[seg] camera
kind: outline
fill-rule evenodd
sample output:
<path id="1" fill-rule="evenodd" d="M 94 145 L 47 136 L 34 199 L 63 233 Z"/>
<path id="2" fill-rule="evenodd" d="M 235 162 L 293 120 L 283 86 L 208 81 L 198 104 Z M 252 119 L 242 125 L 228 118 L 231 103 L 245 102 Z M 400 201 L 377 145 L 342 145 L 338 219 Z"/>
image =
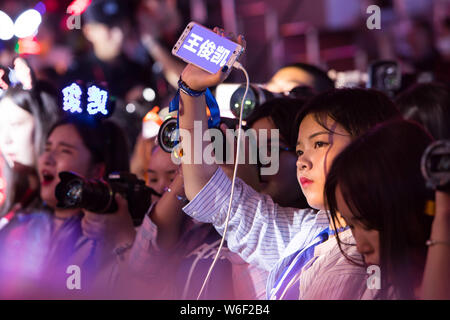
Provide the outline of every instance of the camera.
<path id="1" fill-rule="evenodd" d="M 425 151 L 421 160 L 421 170 L 428 187 L 435 190 L 450 192 L 450 140 L 438 140 L 430 145 Z"/>
<path id="2" fill-rule="evenodd" d="M 156 191 L 146 186 L 144 181 L 139 179 L 133 174 L 125 172 L 117 172 L 109 174 L 108 180 L 86 179 L 72 172 L 59 172 L 60 181 L 55 190 L 55 195 L 58 201 L 57 207 L 65 209 L 78 208 L 87 210 L 98 213 L 106 214 L 115 212 L 118 208 L 115 198 L 115 194 L 119 193 L 127 199 L 129 212 L 132 217 L 135 226 L 140 225 L 145 215 L 151 204 L 151 194 L 159 195 Z"/>
<path id="3" fill-rule="evenodd" d="M 247 120 L 254 110 L 266 102 L 273 99 L 282 97 L 303 98 L 311 98 L 314 94 L 313 89 L 307 86 L 299 86 L 292 89 L 291 91 L 283 93 L 276 93 L 264 89 L 262 85 L 254 84 L 250 84 L 246 99 L 243 104 L 243 114 L 242 116 L 243 120 Z M 242 99 L 245 93 L 246 85 L 244 84 L 238 87 L 231 96 L 230 101 L 230 109 L 233 115 L 237 118 L 240 116 Z"/>
<path id="4" fill-rule="evenodd" d="M 269 91 L 265 89 L 260 85 L 254 84 L 250 84 L 246 99 L 243 104 L 243 113 L 242 117 L 245 121 L 257 107 L 261 105 L 265 102 L 271 99 L 282 96 L 282 94 L 278 93 L 274 93 Z M 241 105 L 246 89 L 246 84 L 240 86 L 235 90 L 230 99 L 230 109 L 235 117 L 239 118 L 241 109 Z"/>
<path id="5" fill-rule="evenodd" d="M 400 68 L 397 62 L 393 61 L 383 61 L 377 61 L 371 64 L 369 68 L 367 88 L 371 88 L 379 90 L 387 94 L 392 97 L 396 91 L 398 91 L 401 87 L 401 73 Z"/>
<path id="6" fill-rule="evenodd" d="M 158 143 L 164 152 L 171 153 L 175 148 L 179 142 L 176 129 L 177 129 L 177 117 L 170 117 L 163 122 L 159 130 L 158 135 Z M 220 117 L 220 124 L 225 124 L 228 128 L 233 129 L 237 127 L 239 123 L 239 119 L 228 118 L 226 117 Z M 224 143 L 223 148 L 223 152 L 224 158 L 220 159 L 224 161 L 227 159 L 226 146 L 226 141 L 225 137 L 221 131 Z M 244 131 L 248 129 L 248 127 L 242 124 L 242 128 Z"/>
<path id="7" fill-rule="evenodd" d="M 178 137 L 176 136 L 177 122 L 177 117 L 170 117 L 164 121 L 161 125 L 159 129 L 157 137 L 158 143 L 162 149 L 164 151 L 168 153 L 172 152 L 178 143 Z"/>

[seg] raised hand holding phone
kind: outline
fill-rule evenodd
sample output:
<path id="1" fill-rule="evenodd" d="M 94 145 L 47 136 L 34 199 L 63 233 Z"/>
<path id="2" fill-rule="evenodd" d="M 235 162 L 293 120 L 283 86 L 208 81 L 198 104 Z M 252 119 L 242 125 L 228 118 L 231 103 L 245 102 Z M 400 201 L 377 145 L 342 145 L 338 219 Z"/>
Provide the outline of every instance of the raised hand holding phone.
<path id="1" fill-rule="evenodd" d="M 173 48 L 172 53 L 189 64 L 184 70 L 181 76 L 183 80 L 192 90 L 201 91 L 218 84 L 224 81 L 229 74 L 233 65 L 244 51 L 245 47 L 245 41 L 241 35 L 237 39 L 232 35 L 230 35 L 231 41 L 226 38 L 223 30 L 216 27 L 212 31 L 191 21 Z"/>
<path id="2" fill-rule="evenodd" d="M 195 136 L 203 137 L 209 127 L 215 127 L 220 117 L 218 105 L 208 88 L 219 84 L 227 78 L 233 66 L 243 71 L 247 81 L 247 85 L 242 104 L 248 91 L 250 81 L 247 73 L 240 63 L 235 62 L 243 52 L 245 45 L 244 38 L 240 35 L 235 43 L 224 38 L 224 31 L 217 28 L 212 32 L 206 28 L 190 23 L 175 46 L 172 53 L 189 63 L 182 73 L 179 83 L 179 91 L 171 103 L 169 109 L 178 110 L 179 127 L 189 134 L 180 137 L 181 145 L 181 155 L 184 178 L 185 192 L 188 199 L 193 199 L 212 177 L 218 168 L 217 163 L 208 163 L 204 161 L 197 162 L 193 161 L 193 155 L 202 156 L 203 152 L 207 147 L 206 140 L 196 142 Z M 230 215 L 236 177 L 238 161 L 235 162 L 232 178 L 232 185 L 227 214 L 223 235 L 220 245 L 198 295 L 197 299 L 200 299 L 224 244 Z M 242 120 L 242 114 L 239 123 L 237 151 L 236 158 L 239 159 L 239 154 Z M 205 101 L 212 116 L 207 120 L 205 109 Z M 196 132 L 194 123 L 200 123 L 201 132 Z M 196 144 L 200 143 L 202 148 L 195 148 Z M 190 150 L 186 154 L 183 150 Z"/>

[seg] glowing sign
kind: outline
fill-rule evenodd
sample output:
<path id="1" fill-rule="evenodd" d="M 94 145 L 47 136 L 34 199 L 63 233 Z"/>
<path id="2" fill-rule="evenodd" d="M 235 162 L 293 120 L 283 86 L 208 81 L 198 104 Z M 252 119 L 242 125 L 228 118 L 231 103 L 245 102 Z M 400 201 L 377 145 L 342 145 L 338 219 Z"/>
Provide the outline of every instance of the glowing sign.
<path id="1" fill-rule="evenodd" d="M 72 113 L 82 113 L 81 102 L 82 91 L 80 87 L 77 84 L 73 83 L 71 85 L 67 87 L 62 90 L 63 96 L 63 109 L 64 111 L 68 111 Z"/>
<path id="2" fill-rule="evenodd" d="M 89 116 L 101 115 L 108 116 L 110 112 L 109 95 L 107 91 L 100 88 L 95 85 L 92 85 L 87 88 L 82 84 L 72 83 L 71 85 L 66 87 L 62 90 L 63 100 L 63 110 L 68 112 L 80 114 L 86 112 Z"/>
<path id="3" fill-rule="evenodd" d="M 88 100 L 87 110 L 90 115 L 94 115 L 98 113 L 103 113 L 101 114 L 106 115 L 108 114 L 108 110 L 106 108 L 107 101 L 108 97 L 108 95 L 107 91 L 101 89 L 95 86 L 92 86 L 88 88 Z"/>

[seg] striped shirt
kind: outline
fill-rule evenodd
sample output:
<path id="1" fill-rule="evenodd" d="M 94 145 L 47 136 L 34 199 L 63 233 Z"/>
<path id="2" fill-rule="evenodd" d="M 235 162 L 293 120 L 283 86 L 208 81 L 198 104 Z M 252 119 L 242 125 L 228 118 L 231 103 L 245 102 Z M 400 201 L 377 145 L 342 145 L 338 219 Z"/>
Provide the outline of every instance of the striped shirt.
<path id="1" fill-rule="evenodd" d="M 378 290 L 374 289 L 369 289 L 367 283 L 368 275 L 365 267 L 359 266 L 348 261 L 339 248 L 335 237 L 332 237 L 323 243 L 315 246 L 314 256 L 303 268 L 299 276 L 300 286 L 299 299 L 306 300 L 344 300 L 374 299 Z M 361 265 L 363 262 L 362 256 L 357 252 L 355 242 L 350 229 L 339 234 L 342 248 L 346 255 L 353 261 Z"/>
<path id="2" fill-rule="evenodd" d="M 309 246 L 317 235 L 328 227 L 329 223 L 326 212 L 309 209 L 283 208 L 274 203 L 270 196 L 259 194 L 241 180 L 236 178 L 235 192 L 233 197 L 231 213 L 227 233 L 227 245 L 230 250 L 237 253 L 246 261 L 270 272 L 267 284 L 267 293 L 273 288 L 275 282 L 292 260 L 292 255 Z M 231 181 L 219 167 L 210 180 L 191 202 L 182 209 L 196 220 L 207 223 L 211 223 L 215 226 L 219 233 L 223 234 L 231 189 Z"/>

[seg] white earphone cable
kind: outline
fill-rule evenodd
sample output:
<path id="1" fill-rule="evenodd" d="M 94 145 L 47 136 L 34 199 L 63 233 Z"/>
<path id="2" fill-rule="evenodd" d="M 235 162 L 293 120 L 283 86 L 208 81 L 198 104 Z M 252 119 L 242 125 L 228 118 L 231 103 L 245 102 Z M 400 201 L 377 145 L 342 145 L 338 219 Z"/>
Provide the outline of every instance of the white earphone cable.
<path id="1" fill-rule="evenodd" d="M 246 80 L 246 89 L 243 97 L 241 103 L 240 114 L 239 119 L 237 148 L 235 161 L 232 181 L 232 185 L 228 207 L 223 235 L 218 250 L 206 276 L 197 298 L 199 300 L 204 290 L 219 256 L 225 240 L 228 227 L 229 217 L 230 219 L 232 201 L 234 192 L 235 182 L 237 171 L 240 153 L 241 136 L 242 126 L 243 109 L 245 100 L 249 89 L 250 83 L 248 74 L 244 67 L 240 63 L 236 61 L 233 66 L 234 67 L 240 70 L 244 73 Z"/>

